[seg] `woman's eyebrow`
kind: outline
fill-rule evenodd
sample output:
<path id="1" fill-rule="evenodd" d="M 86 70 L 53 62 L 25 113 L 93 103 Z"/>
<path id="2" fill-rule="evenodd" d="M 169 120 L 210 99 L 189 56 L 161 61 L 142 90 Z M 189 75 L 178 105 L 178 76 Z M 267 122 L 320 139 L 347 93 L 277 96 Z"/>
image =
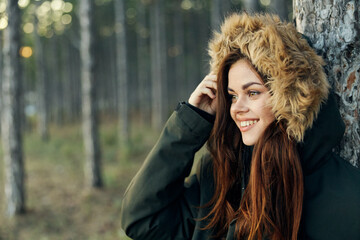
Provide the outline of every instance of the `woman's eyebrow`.
<path id="1" fill-rule="evenodd" d="M 261 83 L 255 82 L 250 82 L 242 86 L 243 91 L 244 90 L 251 86 L 252 85 L 256 84 L 257 85 L 263 85 Z"/>
<path id="2" fill-rule="evenodd" d="M 233 89 L 229 88 L 228 87 L 228 91 L 233 92 L 235 92 Z"/>

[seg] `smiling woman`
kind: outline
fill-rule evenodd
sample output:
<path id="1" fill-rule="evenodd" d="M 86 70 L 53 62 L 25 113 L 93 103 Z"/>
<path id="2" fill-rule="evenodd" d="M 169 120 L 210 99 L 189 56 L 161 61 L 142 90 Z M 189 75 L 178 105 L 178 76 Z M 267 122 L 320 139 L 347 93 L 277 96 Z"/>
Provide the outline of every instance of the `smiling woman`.
<path id="1" fill-rule="evenodd" d="M 323 68 L 324 63 L 301 34 L 297 33 L 293 25 L 283 22 L 275 15 L 251 15 L 244 13 L 232 15 L 225 20 L 220 33 L 215 33 L 209 44 L 211 73 L 204 78 L 191 95 L 187 103 L 181 103 L 166 124 L 158 142 L 131 183 L 123 199 L 121 223 L 127 234 L 134 239 L 191 239 L 195 240 L 212 239 L 268 239 L 285 240 L 308 239 L 332 240 L 339 239 L 360 239 L 360 172 L 331 151 L 341 140 L 344 130 L 344 125 L 329 87 Z M 194 155 L 207 141 L 209 152 L 204 153 L 197 167 L 196 174 L 188 176 L 193 165 Z"/>
<path id="2" fill-rule="evenodd" d="M 270 96 L 269 92 L 260 76 L 248 60 L 238 58 L 236 62 L 232 64 L 228 73 L 228 88 L 229 96 L 232 102 L 230 112 L 232 118 L 241 132 L 243 144 L 250 146 L 254 145 L 263 133 L 270 123 L 272 123 L 275 119 L 274 115 L 271 108 L 268 104 Z M 236 59 L 236 53 L 235 58 L 232 56 L 228 58 Z"/>

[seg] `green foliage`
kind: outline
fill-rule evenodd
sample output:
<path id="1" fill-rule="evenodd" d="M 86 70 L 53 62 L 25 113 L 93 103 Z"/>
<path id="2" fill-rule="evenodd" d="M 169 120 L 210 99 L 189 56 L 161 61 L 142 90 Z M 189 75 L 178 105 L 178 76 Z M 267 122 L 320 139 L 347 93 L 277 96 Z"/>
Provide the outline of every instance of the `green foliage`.
<path id="1" fill-rule="evenodd" d="M 0 161 L 0 239 L 13 240 L 25 239 L 30 240 L 49 239 L 53 240 L 74 239 L 129 240 L 120 228 L 119 215 L 123 194 L 127 186 L 141 164 L 157 137 L 157 133 L 137 125 L 132 131 L 132 144 L 128 144 L 126 154 L 121 153 L 118 139 L 117 121 L 105 120 L 100 129 L 100 139 L 102 147 L 102 159 L 105 188 L 96 190 L 86 190 L 84 186 L 83 164 L 84 164 L 83 142 L 80 124 L 59 127 L 51 126 L 50 133 L 51 139 L 47 142 L 43 142 L 36 132 L 27 133 L 24 137 L 24 156 L 26 171 L 27 213 L 9 220 L 4 215 L 5 201 L 4 194 L 4 173 L 3 161 Z M 2 148 L 0 147 L 0 156 L 2 156 Z"/>

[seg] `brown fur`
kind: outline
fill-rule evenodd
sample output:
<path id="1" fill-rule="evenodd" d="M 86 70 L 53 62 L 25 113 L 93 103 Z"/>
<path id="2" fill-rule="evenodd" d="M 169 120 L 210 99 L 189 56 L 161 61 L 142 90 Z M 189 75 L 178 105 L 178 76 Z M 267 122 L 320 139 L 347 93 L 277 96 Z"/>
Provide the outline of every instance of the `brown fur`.
<path id="1" fill-rule="evenodd" d="M 215 33 L 209 44 L 209 54 L 211 58 L 211 72 L 216 75 L 220 65 L 225 56 L 234 51 L 240 51 L 243 55 L 247 56 L 252 63 L 263 76 L 268 76 L 264 80 L 271 93 L 270 104 L 277 120 L 285 119 L 287 123 L 287 134 L 293 137 L 299 142 L 303 140 L 305 130 L 311 127 L 319 111 L 321 103 L 327 99 L 329 86 L 323 68 L 324 62 L 322 58 L 318 56 L 292 24 L 281 22 L 279 18 L 275 15 L 250 15 L 246 13 L 230 15 L 224 22 L 221 28 L 221 33 Z"/>

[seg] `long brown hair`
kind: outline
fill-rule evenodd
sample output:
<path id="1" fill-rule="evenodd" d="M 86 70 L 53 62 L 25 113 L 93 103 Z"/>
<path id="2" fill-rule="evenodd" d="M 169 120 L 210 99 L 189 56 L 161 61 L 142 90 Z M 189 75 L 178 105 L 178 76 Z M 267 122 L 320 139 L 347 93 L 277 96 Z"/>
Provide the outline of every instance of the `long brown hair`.
<path id="1" fill-rule="evenodd" d="M 231 102 L 228 96 L 228 73 L 232 65 L 237 61 L 246 57 L 237 51 L 225 56 L 218 73 L 217 94 L 217 111 L 214 126 L 208 143 L 213 162 L 215 189 L 214 195 L 206 207 L 211 207 L 210 213 L 201 220 L 208 220 L 205 229 L 213 229 L 215 238 L 221 237 L 227 232 L 230 222 L 236 218 L 236 227 L 235 234 L 237 239 L 260 239 L 265 236 L 271 239 L 297 239 L 302 210 L 303 194 L 303 182 L 301 165 L 296 146 L 296 142 L 286 133 L 286 120 L 276 121 L 269 125 L 254 147 L 251 162 L 251 169 L 248 184 L 240 203 L 242 185 L 241 180 L 244 174 L 244 160 L 243 153 L 247 147 L 242 142 L 240 132 L 230 115 Z M 265 82 L 266 78 L 259 73 Z"/>

